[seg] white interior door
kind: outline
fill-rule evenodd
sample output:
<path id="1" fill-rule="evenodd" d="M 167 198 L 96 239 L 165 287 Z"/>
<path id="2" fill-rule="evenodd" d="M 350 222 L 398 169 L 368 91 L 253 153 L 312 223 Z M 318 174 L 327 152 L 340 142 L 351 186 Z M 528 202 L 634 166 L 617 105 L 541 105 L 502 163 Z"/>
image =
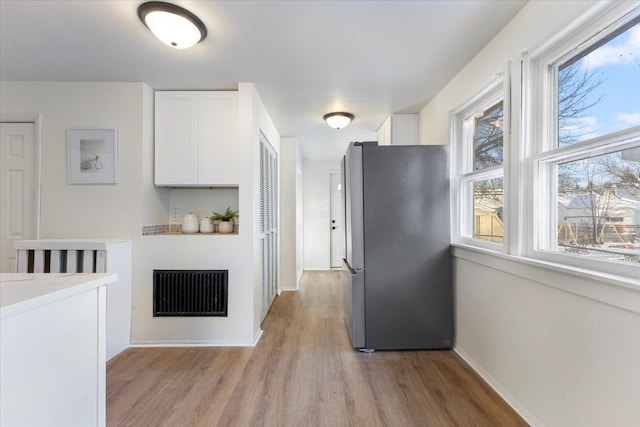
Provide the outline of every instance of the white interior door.
<path id="1" fill-rule="evenodd" d="M 342 259 L 345 255 L 345 243 L 343 193 L 339 173 L 330 173 L 330 209 L 331 213 L 330 232 L 331 262 L 331 268 L 341 268 L 342 264 Z"/>
<path id="2" fill-rule="evenodd" d="M 277 210 L 278 202 L 278 197 L 277 193 L 278 185 L 277 179 L 278 175 L 277 155 L 267 140 L 261 134 L 260 143 L 259 175 L 260 201 L 260 227 L 262 308 L 261 321 L 265 318 L 278 291 L 278 214 Z"/>
<path id="3" fill-rule="evenodd" d="M 1 144 L 0 161 L 1 208 L 0 215 L 0 272 L 17 272 L 16 265 L 16 253 L 14 249 L 14 242 L 18 240 L 34 239 L 36 232 L 36 159 L 34 128 L 34 123 L 0 123 Z"/>

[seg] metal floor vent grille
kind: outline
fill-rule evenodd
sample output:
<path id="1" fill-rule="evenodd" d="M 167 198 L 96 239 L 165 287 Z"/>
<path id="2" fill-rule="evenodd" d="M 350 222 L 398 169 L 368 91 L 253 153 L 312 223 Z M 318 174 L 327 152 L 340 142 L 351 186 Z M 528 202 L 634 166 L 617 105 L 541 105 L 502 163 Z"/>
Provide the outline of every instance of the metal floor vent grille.
<path id="1" fill-rule="evenodd" d="M 154 317 L 163 316 L 227 316 L 228 288 L 228 270 L 154 270 L 153 277 L 154 307 Z"/>

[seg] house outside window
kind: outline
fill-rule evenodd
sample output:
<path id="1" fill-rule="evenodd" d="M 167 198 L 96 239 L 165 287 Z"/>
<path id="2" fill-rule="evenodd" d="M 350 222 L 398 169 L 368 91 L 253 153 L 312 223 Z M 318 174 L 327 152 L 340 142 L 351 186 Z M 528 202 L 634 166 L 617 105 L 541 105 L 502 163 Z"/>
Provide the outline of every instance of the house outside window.
<path id="1" fill-rule="evenodd" d="M 470 102 L 452 114 L 453 137 L 454 211 L 458 214 L 454 220 L 453 240 L 473 245 L 501 250 L 504 239 L 504 122 L 504 109 L 502 80 L 500 79 Z"/>
<path id="2" fill-rule="evenodd" d="M 618 267 L 640 264 L 640 19 L 637 8 L 603 30 L 593 28 L 583 43 L 571 46 L 561 44 L 531 61 L 530 88 L 539 88 L 530 92 L 530 119 L 533 124 L 529 140 L 532 150 L 531 162 L 533 226 L 532 255 L 568 263 L 618 273 Z"/>

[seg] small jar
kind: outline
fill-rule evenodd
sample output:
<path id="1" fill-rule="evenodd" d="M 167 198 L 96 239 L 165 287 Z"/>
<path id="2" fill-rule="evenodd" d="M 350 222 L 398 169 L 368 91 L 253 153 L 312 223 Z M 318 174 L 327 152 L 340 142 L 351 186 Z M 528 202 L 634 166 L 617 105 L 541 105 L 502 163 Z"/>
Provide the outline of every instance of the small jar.
<path id="1" fill-rule="evenodd" d="M 182 225 L 182 233 L 189 234 L 198 233 L 199 229 L 199 221 L 198 216 L 190 212 L 185 214 L 183 218 Z"/>
<path id="2" fill-rule="evenodd" d="M 233 220 L 229 221 L 221 221 L 218 226 L 218 229 L 219 233 L 225 234 L 232 233 L 234 228 L 234 224 Z"/>
<path id="3" fill-rule="evenodd" d="M 213 233 L 214 229 L 214 225 L 211 221 L 210 217 L 204 217 L 200 222 L 200 233 Z"/>

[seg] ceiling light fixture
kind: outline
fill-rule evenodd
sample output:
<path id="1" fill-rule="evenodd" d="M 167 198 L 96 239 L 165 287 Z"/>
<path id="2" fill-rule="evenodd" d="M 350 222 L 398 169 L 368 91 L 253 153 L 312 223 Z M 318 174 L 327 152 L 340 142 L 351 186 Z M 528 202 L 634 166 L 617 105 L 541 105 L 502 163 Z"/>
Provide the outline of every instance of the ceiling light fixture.
<path id="1" fill-rule="evenodd" d="M 207 31 L 205 25 L 197 16 L 185 9 L 169 3 L 161 2 L 148 2 L 142 4 L 138 9 L 138 15 L 140 19 L 149 30 L 159 39 L 164 43 L 172 47 L 179 49 L 185 49 L 193 46 L 207 37 Z"/>
<path id="2" fill-rule="evenodd" d="M 345 127 L 349 125 L 352 120 L 354 119 L 354 115 L 350 113 L 344 112 L 334 112 L 326 114 L 323 118 L 331 128 L 340 129 Z"/>

